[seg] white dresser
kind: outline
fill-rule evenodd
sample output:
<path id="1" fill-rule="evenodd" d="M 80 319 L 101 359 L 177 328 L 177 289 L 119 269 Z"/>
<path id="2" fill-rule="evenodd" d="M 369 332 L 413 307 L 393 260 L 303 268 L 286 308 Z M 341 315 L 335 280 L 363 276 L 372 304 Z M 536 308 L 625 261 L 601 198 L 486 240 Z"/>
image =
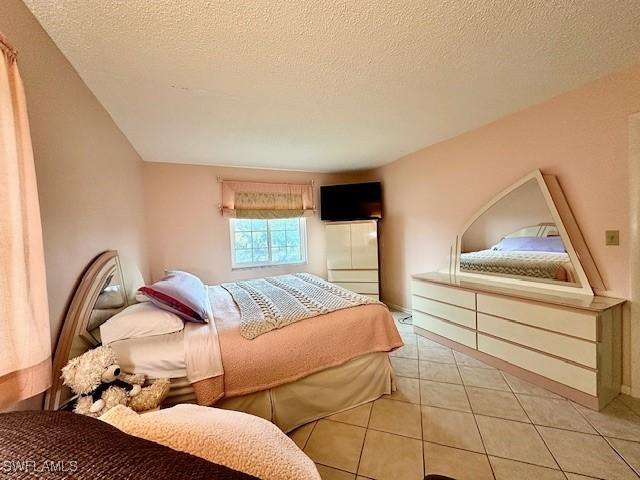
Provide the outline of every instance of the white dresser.
<path id="1" fill-rule="evenodd" d="M 416 332 L 557 393 L 593 409 L 601 409 L 620 393 L 621 377 L 621 343 L 622 306 L 626 300 L 596 296 L 563 296 L 537 293 L 458 279 L 454 280 L 448 274 L 430 273 L 412 276 L 413 323 Z"/>
<path id="2" fill-rule="evenodd" d="M 378 241 L 376 221 L 333 222 L 326 225 L 327 259 L 328 280 L 338 285 L 355 292 L 379 299 Z"/>

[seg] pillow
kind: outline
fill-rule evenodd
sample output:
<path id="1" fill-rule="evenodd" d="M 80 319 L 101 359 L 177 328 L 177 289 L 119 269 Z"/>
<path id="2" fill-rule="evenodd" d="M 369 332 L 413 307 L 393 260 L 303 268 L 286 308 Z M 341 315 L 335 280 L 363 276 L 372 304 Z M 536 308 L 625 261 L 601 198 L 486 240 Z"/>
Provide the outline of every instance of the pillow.
<path id="1" fill-rule="evenodd" d="M 137 290 L 146 296 L 157 306 L 177 315 L 186 321 L 201 323 L 207 323 L 211 316 L 210 305 L 205 285 L 197 276 L 181 271 L 171 271 L 161 280 L 149 286 L 143 286 Z"/>
<path id="2" fill-rule="evenodd" d="M 149 302 L 145 302 L 130 306 L 112 317 L 100 326 L 100 331 L 101 339 L 104 345 L 123 339 L 143 337 L 173 333 L 183 330 L 185 324 L 180 317 L 167 311 L 161 309 Z"/>
<path id="3" fill-rule="evenodd" d="M 505 238 L 500 242 L 491 248 L 491 250 L 498 251 L 527 251 L 550 252 L 567 252 L 560 236 L 553 236 L 551 237 L 521 237 Z"/>

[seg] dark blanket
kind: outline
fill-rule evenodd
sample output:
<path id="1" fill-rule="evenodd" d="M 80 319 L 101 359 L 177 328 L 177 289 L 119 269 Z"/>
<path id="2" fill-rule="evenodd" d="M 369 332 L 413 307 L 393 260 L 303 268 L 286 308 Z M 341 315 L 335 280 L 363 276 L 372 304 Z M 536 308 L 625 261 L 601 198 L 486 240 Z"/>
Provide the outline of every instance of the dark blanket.
<path id="1" fill-rule="evenodd" d="M 255 480 L 255 477 L 239 472 L 186 453 L 177 451 L 150 441 L 129 435 L 100 420 L 68 412 L 40 411 L 0 413 L 0 479 L 17 479 L 107 479 L 111 480 L 160 479 Z"/>

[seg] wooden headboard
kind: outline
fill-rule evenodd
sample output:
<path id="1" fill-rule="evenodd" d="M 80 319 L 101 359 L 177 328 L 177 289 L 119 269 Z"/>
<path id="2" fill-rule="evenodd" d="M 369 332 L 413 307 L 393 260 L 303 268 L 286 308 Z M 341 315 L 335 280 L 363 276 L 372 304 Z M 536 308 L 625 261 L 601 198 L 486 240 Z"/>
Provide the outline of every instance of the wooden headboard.
<path id="1" fill-rule="evenodd" d="M 100 344 L 99 326 L 109 318 L 128 306 L 127 294 L 125 290 L 121 266 L 117 251 L 105 251 L 94 259 L 86 269 L 74 294 L 65 318 L 57 343 L 53 360 L 52 385 L 45 396 L 44 409 L 49 410 L 55 410 L 62 409 L 74 399 L 72 392 L 63 384 L 60 377 L 62 369 L 70 359 L 80 355 Z"/>

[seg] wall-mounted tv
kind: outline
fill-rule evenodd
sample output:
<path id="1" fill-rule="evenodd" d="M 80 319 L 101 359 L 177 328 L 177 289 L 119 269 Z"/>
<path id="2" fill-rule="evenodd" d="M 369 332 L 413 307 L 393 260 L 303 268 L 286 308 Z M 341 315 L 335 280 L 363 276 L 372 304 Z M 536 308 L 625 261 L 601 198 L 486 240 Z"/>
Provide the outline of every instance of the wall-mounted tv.
<path id="1" fill-rule="evenodd" d="M 321 186 L 321 219 L 324 221 L 346 221 L 357 220 L 378 219 L 382 219 L 382 195 L 380 182 L 369 182 L 365 183 L 325 186 Z"/>

